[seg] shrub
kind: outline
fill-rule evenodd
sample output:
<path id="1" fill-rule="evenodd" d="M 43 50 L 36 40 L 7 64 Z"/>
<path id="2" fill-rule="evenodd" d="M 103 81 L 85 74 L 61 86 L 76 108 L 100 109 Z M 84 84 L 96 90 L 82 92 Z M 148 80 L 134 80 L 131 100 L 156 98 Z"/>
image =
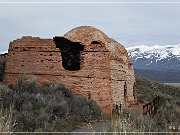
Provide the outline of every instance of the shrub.
<path id="1" fill-rule="evenodd" d="M 18 80 L 16 84 L 9 87 L 3 85 L 0 87 L 1 93 L 0 99 L 1 97 L 4 109 L 9 107 L 11 104 L 15 104 L 12 111 L 13 117 L 16 121 L 16 127 L 13 129 L 16 131 L 32 131 L 30 132 L 39 131 L 69 131 L 81 123 L 87 122 L 93 119 L 99 118 L 101 115 L 101 111 L 97 105 L 95 101 L 86 99 L 88 98 L 75 95 L 67 88 L 61 83 L 57 85 L 49 83 L 46 83 L 42 85 L 38 85 L 35 80 L 29 80 L 25 77 L 23 77 Z"/>

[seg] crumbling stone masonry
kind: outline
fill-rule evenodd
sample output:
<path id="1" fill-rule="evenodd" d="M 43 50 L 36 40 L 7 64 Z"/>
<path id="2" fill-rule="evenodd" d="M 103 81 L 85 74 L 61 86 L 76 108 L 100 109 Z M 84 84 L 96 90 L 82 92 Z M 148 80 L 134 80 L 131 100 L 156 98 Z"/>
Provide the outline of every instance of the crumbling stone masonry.
<path id="1" fill-rule="evenodd" d="M 134 76 L 133 65 L 128 57 L 128 53 L 122 45 L 107 36 L 102 32 L 94 27 L 88 26 L 82 26 L 71 30 L 62 37 L 55 37 L 52 39 L 43 39 L 35 37 L 26 36 L 16 40 L 10 43 L 6 63 L 4 79 L 4 82 L 8 84 L 12 84 L 16 82 L 19 75 L 24 74 L 30 77 L 35 77 L 39 83 L 47 81 L 55 83 L 63 83 L 75 92 L 75 94 L 82 95 L 88 98 L 94 99 L 104 112 L 111 113 L 113 106 L 121 103 L 125 106 L 136 103 L 135 77 Z"/>

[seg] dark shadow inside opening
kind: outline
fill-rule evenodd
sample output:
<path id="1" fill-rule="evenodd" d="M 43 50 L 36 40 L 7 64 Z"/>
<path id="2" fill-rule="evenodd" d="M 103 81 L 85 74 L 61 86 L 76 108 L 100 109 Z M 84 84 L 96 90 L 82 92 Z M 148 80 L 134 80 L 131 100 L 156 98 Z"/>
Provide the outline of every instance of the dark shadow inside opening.
<path id="1" fill-rule="evenodd" d="M 91 44 L 102 44 L 98 41 L 92 41 Z"/>
<path id="2" fill-rule="evenodd" d="M 80 44 L 80 42 L 73 42 L 67 39 L 68 38 L 60 37 L 54 37 L 53 39 L 56 45 L 56 48 L 59 48 L 61 53 L 62 61 L 62 66 L 63 66 L 65 70 L 72 70 L 70 71 L 80 70 L 81 58 L 80 60 L 81 55 L 80 57 L 81 50 L 82 52 L 84 48 L 84 45 Z"/>
<path id="3" fill-rule="evenodd" d="M 133 94 L 135 100 L 136 98 L 136 83 L 134 83 L 133 86 Z"/>
<path id="4" fill-rule="evenodd" d="M 125 81 L 124 88 L 124 99 L 127 100 L 127 85 Z"/>

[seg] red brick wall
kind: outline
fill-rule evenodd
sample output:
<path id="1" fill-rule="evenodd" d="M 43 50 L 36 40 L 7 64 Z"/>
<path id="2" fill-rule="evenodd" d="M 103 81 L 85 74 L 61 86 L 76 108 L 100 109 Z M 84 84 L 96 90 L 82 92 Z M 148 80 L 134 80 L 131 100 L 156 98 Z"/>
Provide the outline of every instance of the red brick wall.
<path id="1" fill-rule="evenodd" d="M 110 85 L 110 58 L 108 50 L 104 46 L 99 44 L 95 45 L 89 45 L 85 46 L 84 50 L 81 54 L 81 69 L 77 71 L 70 71 L 66 70 L 62 67 L 62 63 L 61 54 L 59 50 L 55 45 L 52 39 L 44 39 L 28 37 L 24 37 L 14 41 L 10 43 L 9 52 L 7 58 L 4 82 L 8 84 L 12 84 L 15 83 L 17 79 L 20 74 L 26 74 L 30 77 L 35 76 L 38 82 L 51 81 L 49 82 L 58 83 L 62 82 L 68 87 L 73 90 L 76 94 L 81 95 L 88 97 L 89 92 L 91 94 L 91 98 L 95 100 L 99 106 L 103 109 L 103 111 L 107 113 L 111 113 L 112 109 L 112 91 Z"/>

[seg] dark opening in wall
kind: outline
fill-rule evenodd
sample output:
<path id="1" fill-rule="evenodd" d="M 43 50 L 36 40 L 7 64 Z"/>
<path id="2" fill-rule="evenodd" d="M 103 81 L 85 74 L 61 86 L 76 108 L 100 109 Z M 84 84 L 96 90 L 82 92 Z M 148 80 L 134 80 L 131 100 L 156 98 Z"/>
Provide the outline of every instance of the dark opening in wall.
<path id="1" fill-rule="evenodd" d="M 138 98 L 136 96 L 136 83 L 134 83 L 133 86 L 133 93 L 134 99 Z"/>
<path id="2" fill-rule="evenodd" d="M 124 99 L 127 100 L 127 85 L 125 81 L 124 88 Z"/>
<path id="3" fill-rule="evenodd" d="M 27 51 L 27 49 L 25 48 L 23 48 L 23 51 Z"/>
<path id="4" fill-rule="evenodd" d="M 61 53 L 62 61 L 62 66 L 63 66 L 65 70 L 70 70 L 74 71 L 76 70 L 80 70 L 80 65 L 81 61 L 80 56 L 81 51 L 83 51 L 84 47 L 84 45 L 83 45 L 78 42 L 73 42 L 67 39 L 68 38 L 60 37 L 54 37 L 53 39 L 56 45 L 56 48 L 59 48 Z"/>
<path id="5" fill-rule="evenodd" d="M 91 99 L 91 93 L 88 93 L 88 99 Z"/>
<path id="6" fill-rule="evenodd" d="M 98 41 L 92 41 L 91 44 L 102 44 Z"/>

